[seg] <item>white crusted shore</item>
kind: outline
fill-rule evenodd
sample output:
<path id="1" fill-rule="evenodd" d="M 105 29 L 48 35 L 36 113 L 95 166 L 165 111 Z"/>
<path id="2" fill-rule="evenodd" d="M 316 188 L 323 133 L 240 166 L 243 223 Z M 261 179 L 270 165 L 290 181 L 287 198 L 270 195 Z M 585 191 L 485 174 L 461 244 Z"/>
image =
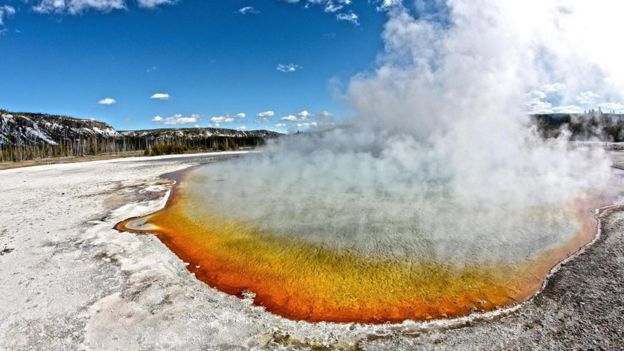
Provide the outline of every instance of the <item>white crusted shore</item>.
<path id="1" fill-rule="evenodd" d="M 603 318 L 621 317 L 624 303 L 619 301 L 624 285 L 616 281 L 624 276 L 623 241 L 621 235 L 624 220 L 618 211 L 605 220 L 605 236 L 579 258 L 562 267 L 542 294 L 521 308 L 504 315 L 448 326 L 444 322 L 379 326 L 316 324 L 289 321 L 269 314 L 245 300 L 223 294 L 196 280 L 181 261 L 154 237 L 116 232 L 113 225 L 128 217 L 144 215 L 163 206 L 168 188 L 158 175 L 182 169 L 199 162 L 210 162 L 215 154 L 141 158 L 33 167 L 0 171 L 0 291 L 0 350 L 130 350 L 293 349 L 329 348 L 335 349 L 516 349 L 537 347 L 552 348 L 568 346 L 609 348 L 623 334 Z M 593 338 L 585 337 L 581 328 L 593 317 Z M 601 273 L 615 275 L 616 283 L 605 289 Z M 596 260 L 611 271 L 594 269 L 589 262 Z M 605 309 L 599 296 L 611 305 L 611 312 Z M 592 269 L 594 274 L 581 274 L 585 269 Z"/>

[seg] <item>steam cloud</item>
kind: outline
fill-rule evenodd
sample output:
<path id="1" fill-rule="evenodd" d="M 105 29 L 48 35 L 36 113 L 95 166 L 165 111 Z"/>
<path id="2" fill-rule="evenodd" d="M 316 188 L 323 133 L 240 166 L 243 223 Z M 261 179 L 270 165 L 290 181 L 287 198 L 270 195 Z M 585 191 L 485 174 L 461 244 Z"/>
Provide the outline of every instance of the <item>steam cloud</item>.
<path id="1" fill-rule="evenodd" d="M 624 52 L 611 25 L 617 23 L 624 5 L 614 1 L 552 0 L 517 1 L 451 0 L 397 4 L 391 9 L 383 35 L 385 47 L 376 70 L 353 77 L 348 92 L 357 116 L 346 126 L 318 133 L 283 138 L 263 154 L 201 168 L 200 177 L 191 182 L 208 208 L 256 224 L 268 230 L 334 248 L 353 250 L 363 254 L 412 259 L 444 259 L 458 263 L 516 261 L 567 241 L 579 228 L 565 208 L 583 195 L 604 190 L 610 180 L 610 161 L 602 150 L 569 146 L 566 139 L 542 140 L 528 123 L 525 106 L 528 93 L 537 87 L 554 82 L 565 88 L 560 102 L 571 100 L 580 92 L 591 90 L 615 99 L 624 88 Z"/>

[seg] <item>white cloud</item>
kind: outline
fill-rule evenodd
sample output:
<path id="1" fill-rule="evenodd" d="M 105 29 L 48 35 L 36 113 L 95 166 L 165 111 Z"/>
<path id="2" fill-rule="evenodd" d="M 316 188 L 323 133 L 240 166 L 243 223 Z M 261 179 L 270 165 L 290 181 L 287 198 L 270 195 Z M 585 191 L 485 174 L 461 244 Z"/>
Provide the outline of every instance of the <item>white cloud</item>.
<path id="1" fill-rule="evenodd" d="M 612 102 L 607 102 L 605 103 L 601 103 L 597 105 L 597 106 L 605 112 L 613 112 L 620 113 L 624 112 L 624 104 L 620 103 Z"/>
<path id="2" fill-rule="evenodd" d="M 301 129 L 309 129 L 313 127 L 317 127 L 318 125 L 318 123 L 316 122 L 305 122 L 301 123 L 297 123 L 296 126 Z"/>
<path id="3" fill-rule="evenodd" d="M 154 8 L 163 5 L 168 5 L 173 4 L 178 1 L 176 0 L 137 0 L 137 2 L 140 7 L 149 8 Z"/>
<path id="4" fill-rule="evenodd" d="M 196 114 L 193 114 L 189 116 L 184 116 L 181 114 L 176 114 L 173 116 L 164 118 L 160 116 L 155 116 L 151 121 L 156 124 L 173 125 L 180 125 L 197 124 L 201 119 L 200 115 Z"/>
<path id="5" fill-rule="evenodd" d="M 539 91 L 531 91 L 528 95 L 529 99 L 528 104 L 528 114 L 541 114 L 564 113 L 580 113 L 584 112 L 583 108 L 576 105 L 554 105 L 550 102 L 546 100 L 546 93 Z"/>
<path id="6" fill-rule="evenodd" d="M 285 116 L 280 119 L 280 120 L 285 121 L 289 121 L 293 122 L 298 120 L 297 116 L 293 115 L 287 115 L 289 116 Z"/>
<path id="7" fill-rule="evenodd" d="M 303 4 L 307 8 L 314 6 L 317 6 L 322 8 L 324 12 L 332 14 L 337 13 L 336 18 L 338 21 L 347 21 L 355 25 L 359 25 L 359 16 L 349 8 L 353 4 L 353 0 L 281 0 L 284 2 L 292 4 Z M 401 6 L 401 0 L 373 0 L 369 2 L 377 4 L 377 10 L 382 11 L 386 11 L 396 7 Z M 340 13 L 338 13 L 339 11 L 344 11 Z"/>
<path id="8" fill-rule="evenodd" d="M 76 15 L 88 10 L 92 10 L 106 12 L 110 12 L 114 10 L 127 9 L 127 0 L 38 0 L 36 4 L 33 7 L 34 11 L 47 14 L 65 14 Z M 136 5 L 143 8 L 154 8 L 163 5 L 173 4 L 178 0 L 135 0 Z"/>
<path id="9" fill-rule="evenodd" d="M 107 97 L 109 98 L 105 98 L 99 101 L 98 100 L 98 104 L 103 105 L 111 105 L 116 104 L 117 101 L 113 98 Z"/>
<path id="10" fill-rule="evenodd" d="M 290 131 L 303 130 L 313 128 L 335 126 L 331 113 L 327 111 L 322 111 L 317 114 L 316 115 L 307 110 L 303 110 L 295 114 L 292 114 L 281 117 L 278 124 L 284 127 L 288 127 Z"/>
<path id="11" fill-rule="evenodd" d="M 558 83 L 551 83 L 543 85 L 539 89 L 547 94 L 552 94 L 559 93 L 564 90 L 566 89 L 566 85 L 561 83 L 556 82 Z"/>
<path id="12" fill-rule="evenodd" d="M 223 115 L 225 116 L 215 116 L 211 117 L 210 121 L 216 125 L 217 126 L 218 126 L 223 123 L 229 123 L 234 122 L 234 118 L 228 115 Z"/>
<path id="13" fill-rule="evenodd" d="M 336 4 L 330 1 L 329 3 L 328 1 L 324 8 L 324 11 L 330 13 L 334 13 L 344 8 L 344 6 L 339 4 Z"/>
<path id="14" fill-rule="evenodd" d="M 313 114 L 306 110 L 304 110 L 300 112 L 296 115 L 301 119 L 299 120 L 304 121 L 308 119 L 309 118 L 314 116 Z"/>
<path id="15" fill-rule="evenodd" d="M 533 90 L 527 94 L 529 99 L 537 99 L 541 100 L 546 99 L 548 95 L 544 92 L 540 90 Z"/>
<path id="16" fill-rule="evenodd" d="M 239 9 L 238 12 L 243 15 L 254 14 L 258 14 L 261 12 L 255 8 L 251 6 L 246 6 Z"/>
<path id="17" fill-rule="evenodd" d="M 276 126 L 275 127 L 279 128 L 283 128 L 287 126 L 285 123 L 278 123 L 274 125 Z"/>
<path id="18" fill-rule="evenodd" d="M 99 11 L 108 12 L 126 8 L 125 4 L 125 0 L 40 0 L 33 8 L 36 12 L 43 13 L 53 13 L 62 14 L 66 13 L 71 14 L 78 14 L 90 9 Z"/>
<path id="19" fill-rule="evenodd" d="M 336 19 L 339 21 L 344 21 L 352 23 L 354 25 L 359 25 L 359 16 L 353 12 L 348 12 L 350 13 L 340 13 L 336 15 Z"/>
<path id="20" fill-rule="evenodd" d="M 257 117 L 262 118 L 270 118 L 274 116 L 275 114 L 275 112 L 271 110 L 267 110 L 269 111 L 264 111 L 257 114 Z"/>
<path id="21" fill-rule="evenodd" d="M 239 130 L 246 130 L 247 128 L 247 127 L 243 125 L 244 126 L 240 126 L 235 129 Z"/>
<path id="22" fill-rule="evenodd" d="M 556 106 L 552 107 L 552 113 L 583 113 L 584 111 L 581 107 L 574 105 L 567 105 L 563 106 Z"/>
<path id="23" fill-rule="evenodd" d="M 154 93 L 150 98 L 150 99 L 159 100 L 168 100 L 170 99 L 170 95 L 167 93 Z"/>
<path id="24" fill-rule="evenodd" d="M 531 114 L 544 114 L 551 113 L 553 112 L 552 107 L 553 107 L 551 103 L 543 100 L 541 99 L 530 99 L 527 105 L 528 107 L 528 113 Z"/>
<path id="25" fill-rule="evenodd" d="M 0 26 L 3 26 L 6 18 L 15 14 L 16 12 L 15 8 L 9 5 L 1 5 L 0 8 Z"/>
<path id="26" fill-rule="evenodd" d="M 579 104 L 585 105 L 594 104 L 597 100 L 601 98 L 602 97 L 598 94 L 594 92 L 590 91 L 586 91 L 579 93 L 579 94 L 576 99 Z"/>
<path id="27" fill-rule="evenodd" d="M 246 117 L 246 113 L 240 112 L 233 116 L 229 115 L 229 114 L 217 116 L 214 116 L 210 118 L 211 123 L 218 127 L 220 124 L 227 123 L 231 123 L 236 121 L 237 119 L 240 120 L 244 119 Z"/>
<path id="28" fill-rule="evenodd" d="M 281 71 L 279 72 L 290 73 L 295 72 L 300 69 L 302 67 L 296 64 L 291 63 L 289 64 L 278 64 L 276 68 L 276 70 Z"/>
<path id="29" fill-rule="evenodd" d="M 402 4 L 401 0 L 381 0 L 377 2 L 379 3 L 379 4 L 377 8 L 379 11 L 383 11 L 388 10 L 396 6 L 400 6 Z"/>

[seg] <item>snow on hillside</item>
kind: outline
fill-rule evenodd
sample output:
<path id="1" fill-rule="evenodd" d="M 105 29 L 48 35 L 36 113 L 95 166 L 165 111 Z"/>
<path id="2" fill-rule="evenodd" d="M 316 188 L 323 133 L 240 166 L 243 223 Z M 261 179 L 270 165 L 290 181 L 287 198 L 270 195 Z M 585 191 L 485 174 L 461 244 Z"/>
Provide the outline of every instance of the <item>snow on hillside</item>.
<path id="1" fill-rule="evenodd" d="M 0 111 L 0 145 L 12 145 L 31 144 L 40 145 L 44 144 L 53 145 L 58 145 L 59 141 L 63 139 L 73 139 L 95 137 L 111 138 L 122 137 L 119 133 L 107 124 L 99 121 L 77 119 L 68 117 L 26 113 L 11 113 Z"/>
<path id="2" fill-rule="evenodd" d="M 10 113 L 0 109 L 0 146 L 7 145 L 21 145 L 25 144 L 32 145 L 58 145 L 61 140 L 72 141 L 80 139 L 87 139 L 95 137 L 99 139 L 121 139 L 129 137 L 146 138 L 152 140 L 192 139 L 214 137 L 224 137 L 243 138 L 250 137 L 271 138 L 279 136 L 279 133 L 264 130 L 254 131 L 245 131 L 217 128 L 197 128 L 163 129 L 128 131 L 119 132 L 106 123 L 94 120 L 78 119 L 70 117 L 28 113 Z"/>

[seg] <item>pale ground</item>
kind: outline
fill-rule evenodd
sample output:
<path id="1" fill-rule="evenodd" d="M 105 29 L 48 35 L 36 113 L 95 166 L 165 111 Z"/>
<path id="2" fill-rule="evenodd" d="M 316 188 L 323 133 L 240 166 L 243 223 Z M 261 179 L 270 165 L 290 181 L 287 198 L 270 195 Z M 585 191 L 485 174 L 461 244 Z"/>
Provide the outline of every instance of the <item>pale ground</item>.
<path id="1" fill-rule="evenodd" d="M 157 176 L 195 164 L 215 161 L 215 155 L 190 155 L 185 157 L 142 158 L 44 166 L 0 171 L 0 350 L 155 350 L 328 349 L 398 350 L 431 349 L 624 349 L 624 236 L 624 212 L 615 212 L 603 221 L 603 237 L 597 243 L 554 275 L 544 292 L 533 300 L 509 312 L 494 314 L 474 320 L 375 326 L 293 322 L 269 314 L 245 300 L 223 294 L 196 280 L 181 261 L 153 236 L 120 233 L 112 229 L 114 224 L 129 217 L 147 214 L 163 206 L 168 185 Z"/>

